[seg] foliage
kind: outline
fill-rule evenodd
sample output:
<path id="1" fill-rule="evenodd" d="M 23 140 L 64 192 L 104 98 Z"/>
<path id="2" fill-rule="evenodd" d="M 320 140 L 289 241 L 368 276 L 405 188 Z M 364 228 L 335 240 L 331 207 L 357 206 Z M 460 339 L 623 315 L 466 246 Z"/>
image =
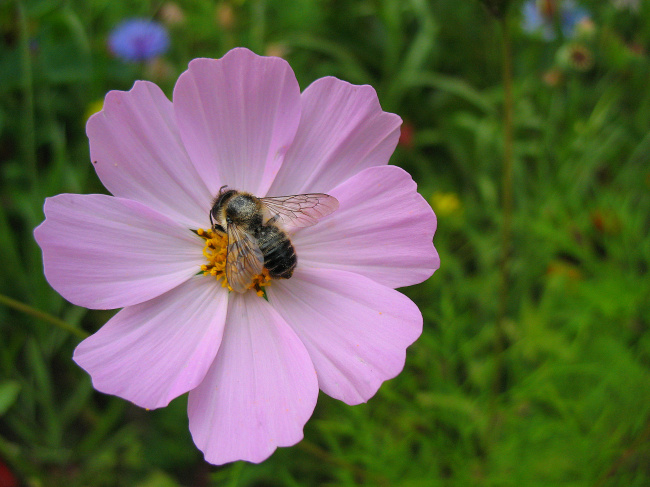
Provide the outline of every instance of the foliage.
<path id="1" fill-rule="evenodd" d="M 650 5 L 624 10 L 609 2 L 575 2 L 591 12 L 593 24 L 565 40 L 560 28 L 552 40 L 521 31 L 520 2 L 514 2 L 504 22 L 493 18 L 480 2 L 408 0 L 187 0 L 175 3 L 92 0 L 11 0 L 0 4 L 0 248 L 3 254 L 0 321 L 0 459 L 24 485 L 68 486 L 357 485 L 641 486 L 650 484 L 650 164 L 650 104 L 648 50 L 650 46 Z M 278 450 L 266 463 L 213 467 L 205 464 L 187 432 L 186 397 L 159 411 L 143 411 L 119 399 L 94 392 L 89 379 L 70 359 L 78 338 L 99 328 L 112 314 L 72 307 L 47 285 L 32 230 L 42 219 L 43 198 L 62 192 L 104 192 L 91 168 L 84 128 L 88 108 L 112 89 L 129 89 L 135 79 L 151 79 L 170 94 L 175 80 L 194 56 L 218 57 L 237 44 L 289 59 L 302 87 L 327 74 L 377 88 L 383 109 L 400 114 L 406 123 L 393 163 L 408 169 L 440 217 L 435 241 L 443 267 L 424 284 L 403 290 L 419 304 L 425 318 L 424 336 L 409 349 L 405 372 L 385 384 L 368 404 L 350 407 L 323 395 L 299 445 Z M 146 63 L 126 63 L 112 56 L 105 45 L 112 27 L 129 17 L 153 18 L 168 24 L 172 44 L 165 56 Z M 513 200 L 511 248 L 502 264 L 502 161 L 504 157 L 504 87 L 502 75 L 502 26 L 513 36 L 514 85 Z M 558 52 L 569 43 L 579 43 L 593 55 L 593 65 L 584 68 Z"/>

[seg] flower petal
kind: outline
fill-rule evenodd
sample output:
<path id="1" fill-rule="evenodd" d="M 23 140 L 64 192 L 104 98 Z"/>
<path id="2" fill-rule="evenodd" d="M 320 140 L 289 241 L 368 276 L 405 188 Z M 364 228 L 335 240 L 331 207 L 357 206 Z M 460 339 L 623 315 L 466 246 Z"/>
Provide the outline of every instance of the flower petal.
<path id="1" fill-rule="evenodd" d="M 111 91 L 106 97 L 103 110 L 89 119 L 87 126 L 91 158 L 98 175 L 104 185 L 113 195 L 138 201 L 193 229 L 207 225 L 209 212 L 213 196 L 200 178 L 184 149 L 176 124 L 172 104 L 155 84 L 138 80 L 129 92 Z"/>
<path id="2" fill-rule="evenodd" d="M 203 379 L 214 359 L 220 344 L 227 312 L 228 294 L 212 277 L 197 276 L 164 294 L 147 302 L 125 308 L 119 312 L 96 333 L 82 342 L 75 350 L 74 361 L 91 375 L 94 388 L 105 393 L 119 396 L 132 402 L 139 406 L 151 409 L 165 406 L 173 399 L 197 386 Z"/>
<path id="3" fill-rule="evenodd" d="M 181 135 L 192 161 L 207 184 L 211 193 L 216 194 L 222 184 L 235 189 L 248 191 L 258 195 L 264 194 L 281 165 L 285 153 L 295 134 L 300 117 L 300 90 L 293 72 L 286 61 L 280 58 L 260 57 L 245 48 L 232 49 L 221 60 L 195 59 L 189 65 L 189 69 L 180 76 L 174 91 L 174 104 Z"/>
<path id="4" fill-rule="evenodd" d="M 408 173 L 394 165 L 368 168 L 329 192 L 339 200 L 339 209 L 312 227 L 301 229 L 292 239 L 301 268 L 310 267 L 341 269 L 364 275 L 380 283 L 393 288 L 416 284 L 428 278 L 440 265 L 439 257 L 433 245 L 432 240 L 436 227 L 436 218 L 430 206 L 416 190 L 416 185 Z"/>
<path id="5" fill-rule="evenodd" d="M 313 366 L 305 348 L 296 335 L 269 304 L 252 293 L 241 295 L 232 292 L 226 327 L 217 358 L 201 384 L 189 394 L 188 410 L 191 432 L 197 446 L 204 452 L 206 461 L 217 465 L 241 459 L 257 463 L 267 458 L 279 446 L 290 446 L 302 440 L 302 428 L 313 412 L 318 394 L 318 385 Z"/>
<path id="6" fill-rule="evenodd" d="M 368 167 L 387 164 L 397 144 L 401 120 L 399 116 L 382 111 L 375 90 L 369 85 L 358 86 L 330 77 L 315 80 L 301 95 L 302 110 L 300 124 L 294 140 L 268 194 L 273 195 L 286 195 L 313 192 L 327 192 L 353 175 Z"/>
<path id="7" fill-rule="evenodd" d="M 179 224 L 141 204 L 130 200 L 104 195 L 61 194 L 46 200 L 44 208 L 46 220 L 34 230 L 34 235 L 43 252 L 44 271 L 49 284 L 69 301 L 79 306 L 97 309 L 110 309 L 134 305 L 151 299 L 177 286 L 198 272 L 205 259 L 202 254 L 203 240 Z"/>
<path id="8" fill-rule="evenodd" d="M 317 373 L 320 389 L 330 396 L 352 405 L 364 402 L 374 395 L 383 381 L 394 377 L 404 368 L 406 348 L 416 340 L 422 331 L 422 316 L 416 305 L 404 295 L 362 276 L 338 270 L 298 269 L 290 280 L 274 282 L 268 289 L 269 302 L 296 332 L 307 349 Z"/>

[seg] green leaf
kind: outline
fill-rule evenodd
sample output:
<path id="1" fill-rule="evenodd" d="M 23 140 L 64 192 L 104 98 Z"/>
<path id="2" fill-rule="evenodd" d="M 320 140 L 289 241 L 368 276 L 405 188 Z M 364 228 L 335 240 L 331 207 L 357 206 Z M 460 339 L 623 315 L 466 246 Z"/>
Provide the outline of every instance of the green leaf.
<path id="1" fill-rule="evenodd" d="M 18 394 L 20 390 L 20 384 L 16 381 L 7 380 L 0 383 L 0 417 L 10 408 L 17 398 Z"/>

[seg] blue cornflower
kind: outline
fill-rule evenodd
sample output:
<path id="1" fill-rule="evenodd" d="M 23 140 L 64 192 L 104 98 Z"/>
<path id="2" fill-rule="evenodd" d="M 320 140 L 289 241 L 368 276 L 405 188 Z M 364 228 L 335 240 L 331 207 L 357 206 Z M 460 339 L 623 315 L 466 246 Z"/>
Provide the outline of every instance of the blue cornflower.
<path id="1" fill-rule="evenodd" d="M 562 27 L 562 30 L 565 37 L 572 37 L 575 31 L 576 26 L 582 21 L 590 18 L 590 13 L 584 8 L 575 4 L 572 0 L 565 0 L 560 11 Z"/>
<path id="2" fill-rule="evenodd" d="M 164 53 L 168 49 L 170 41 L 168 33 L 164 26 L 152 20 L 135 18 L 124 21 L 114 28 L 109 37 L 108 44 L 112 53 L 124 60 L 134 62 L 145 61 Z"/>
<path id="3" fill-rule="evenodd" d="M 522 5 L 523 22 L 522 25 L 523 30 L 530 33 L 539 31 L 541 29 L 546 26 L 546 19 L 542 15 L 538 8 L 535 0 L 529 0 Z M 547 32 L 544 32 L 544 37 L 546 37 Z"/>
<path id="4" fill-rule="evenodd" d="M 583 20 L 590 17 L 589 11 L 575 4 L 574 0 L 557 1 L 559 0 L 529 0 L 523 4 L 522 12 L 523 16 L 522 27 L 524 31 L 531 33 L 541 33 L 546 40 L 551 40 L 556 37 L 555 28 L 555 17 L 559 16 L 562 32 L 565 37 L 572 37 L 578 23 Z"/>

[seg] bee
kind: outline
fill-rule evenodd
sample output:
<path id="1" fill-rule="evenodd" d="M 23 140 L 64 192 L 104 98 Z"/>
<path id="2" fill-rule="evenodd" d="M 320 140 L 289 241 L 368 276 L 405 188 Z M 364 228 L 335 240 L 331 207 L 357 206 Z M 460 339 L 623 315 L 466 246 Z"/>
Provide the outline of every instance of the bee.
<path id="1" fill-rule="evenodd" d="M 213 230 L 227 234 L 228 241 L 225 270 L 229 285 L 236 292 L 243 293 L 248 289 L 255 275 L 262 273 L 263 268 L 267 269 L 271 278 L 290 279 L 297 264 L 296 253 L 286 230 L 310 226 L 337 209 L 339 204 L 337 199 L 327 194 L 316 193 L 259 198 L 249 193 L 234 190 L 223 185 L 214 201 L 209 215 Z"/>

